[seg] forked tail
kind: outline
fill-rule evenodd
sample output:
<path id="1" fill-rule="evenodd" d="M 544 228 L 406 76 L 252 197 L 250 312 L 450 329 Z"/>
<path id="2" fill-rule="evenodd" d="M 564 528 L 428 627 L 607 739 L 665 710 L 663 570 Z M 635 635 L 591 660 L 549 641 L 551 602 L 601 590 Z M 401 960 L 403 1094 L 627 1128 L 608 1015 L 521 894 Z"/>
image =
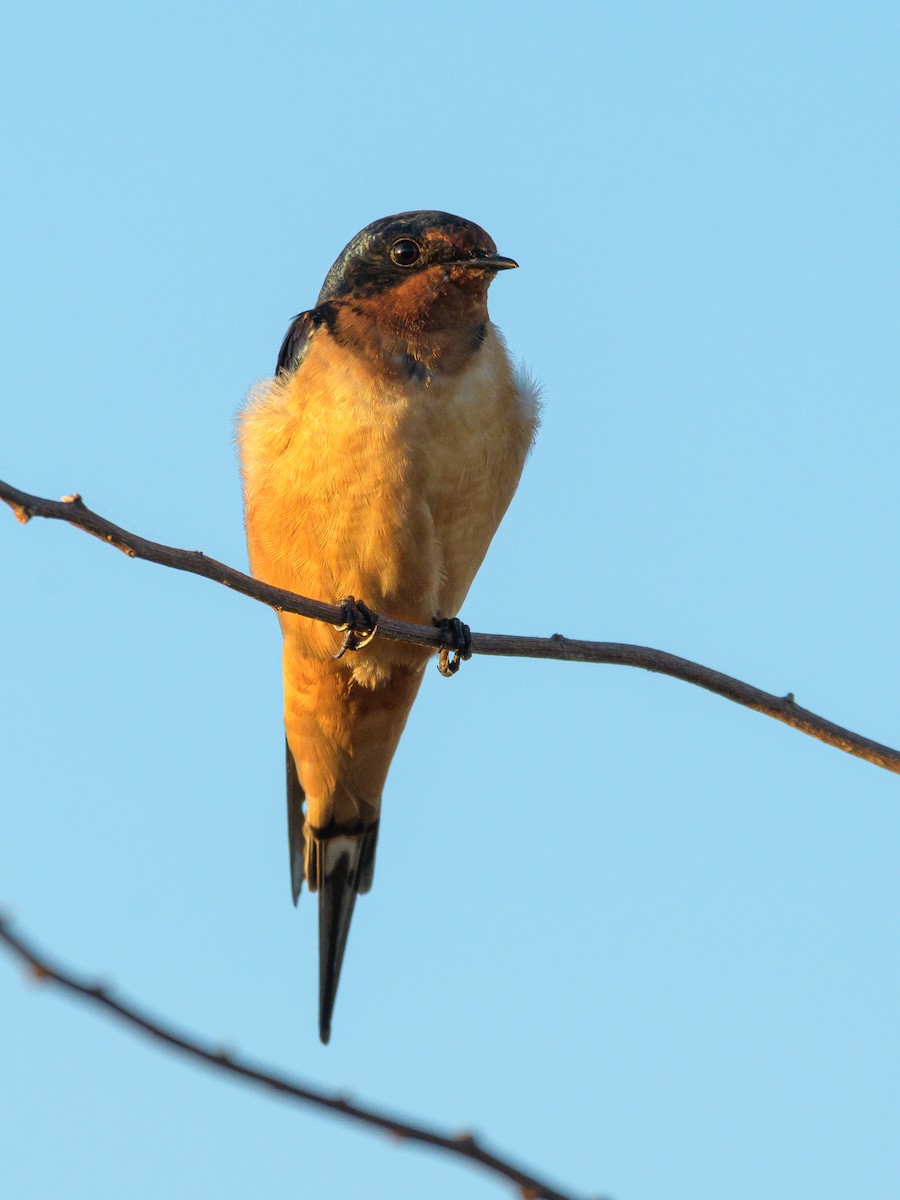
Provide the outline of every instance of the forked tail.
<path id="1" fill-rule="evenodd" d="M 304 878 L 310 891 L 319 893 L 319 1037 L 325 1045 L 330 1039 L 331 1023 L 345 947 L 357 894 L 367 892 L 372 885 L 378 829 L 377 822 L 366 830 L 350 831 L 335 828 L 316 830 L 306 822 L 303 810 L 304 794 L 296 770 L 292 754 L 287 748 L 287 781 L 288 825 L 293 899 L 296 905 Z"/>

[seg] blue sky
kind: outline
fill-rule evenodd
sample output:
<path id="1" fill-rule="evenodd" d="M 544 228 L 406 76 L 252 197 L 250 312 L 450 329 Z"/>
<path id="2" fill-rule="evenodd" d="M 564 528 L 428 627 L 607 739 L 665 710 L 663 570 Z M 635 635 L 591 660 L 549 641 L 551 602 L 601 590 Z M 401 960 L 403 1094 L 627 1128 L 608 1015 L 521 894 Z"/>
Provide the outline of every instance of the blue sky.
<path id="1" fill-rule="evenodd" d="M 7 286 L 0 476 L 39 495 L 81 491 L 90 506 L 141 534 L 245 565 L 232 420 L 246 390 L 269 371 L 290 316 L 312 303 L 335 253 L 372 218 L 432 206 L 476 219 L 522 267 L 493 285 L 492 315 L 545 388 L 545 424 L 522 484 L 463 612 L 474 629 L 640 642 L 682 654 L 781 694 L 879 740 L 900 744 L 897 512 L 897 6 L 889 3 L 373 6 L 88 4 L 8 12 L 0 41 L 8 182 L 1 195 Z M 899 1193 L 900 805 L 897 778 L 685 684 L 626 669 L 475 659 L 449 684 L 430 671 L 388 781 L 375 890 L 357 906 L 329 1048 L 315 1038 L 315 915 L 307 899 L 291 908 L 285 843 L 278 626 L 268 610 L 205 582 L 130 560 L 62 525 L 0 520 L 3 632 L 0 901 L 38 941 L 172 1020 L 290 1071 L 454 1129 L 473 1128 L 574 1191 L 625 1200 L 892 1199 Z M 510 1192 L 481 1174 L 293 1108 L 171 1059 L 56 995 L 30 987 L 0 959 L 0 1187 L 15 1198 L 351 1195 L 486 1199 Z"/>

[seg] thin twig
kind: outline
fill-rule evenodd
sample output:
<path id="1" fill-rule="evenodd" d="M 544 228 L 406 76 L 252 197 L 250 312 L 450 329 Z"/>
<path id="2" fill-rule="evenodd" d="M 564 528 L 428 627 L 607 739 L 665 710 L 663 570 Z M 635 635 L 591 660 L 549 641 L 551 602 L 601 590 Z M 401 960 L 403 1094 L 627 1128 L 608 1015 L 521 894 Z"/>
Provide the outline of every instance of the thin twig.
<path id="1" fill-rule="evenodd" d="M 453 1136 L 407 1121 L 264 1068 L 211 1044 L 206 1045 L 175 1030 L 130 1003 L 114 997 L 108 986 L 82 978 L 54 963 L 11 929 L 9 922 L 0 915 L 0 940 L 13 954 L 27 965 L 33 977 L 40 982 L 49 982 L 114 1016 L 131 1027 L 181 1053 L 214 1068 L 276 1092 L 296 1102 L 327 1110 L 349 1120 L 381 1130 L 398 1140 L 421 1144 L 470 1161 L 514 1184 L 526 1200 L 576 1200 L 571 1193 L 564 1193 L 508 1160 L 486 1149 L 469 1131 Z"/>
<path id="2" fill-rule="evenodd" d="M 892 772 L 900 773 L 900 752 L 844 728 L 796 704 L 792 692 L 784 696 L 772 695 L 737 679 L 664 651 L 636 645 L 575 640 L 556 634 L 549 638 L 473 633 L 472 652 L 480 655 L 545 659 L 637 667 L 683 680 L 768 716 L 821 741 Z M 290 612 L 335 625 L 345 619 L 342 609 L 266 584 L 202 554 L 151 542 L 119 527 L 87 508 L 78 494 L 56 501 L 32 496 L 0 481 L 0 498 L 8 504 L 22 523 L 34 516 L 66 521 L 117 547 L 127 555 L 203 576 L 278 610 Z M 380 616 L 377 636 L 385 639 L 438 648 L 440 635 L 436 628 L 409 624 Z"/>

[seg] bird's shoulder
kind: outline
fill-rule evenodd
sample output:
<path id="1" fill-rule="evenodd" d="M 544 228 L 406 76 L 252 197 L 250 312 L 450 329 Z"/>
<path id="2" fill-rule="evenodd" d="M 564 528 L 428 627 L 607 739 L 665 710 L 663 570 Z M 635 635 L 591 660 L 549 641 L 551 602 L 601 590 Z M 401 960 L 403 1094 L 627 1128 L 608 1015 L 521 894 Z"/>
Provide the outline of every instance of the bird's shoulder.
<path id="1" fill-rule="evenodd" d="M 312 309 L 297 314 L 291 321 L 280 348 L 276 365 L 276 375 L 282 372 L 293 373 L 302 363 L 318 330 L 331 324 L 333 320 L 332 304 L 326 302 Z"/>

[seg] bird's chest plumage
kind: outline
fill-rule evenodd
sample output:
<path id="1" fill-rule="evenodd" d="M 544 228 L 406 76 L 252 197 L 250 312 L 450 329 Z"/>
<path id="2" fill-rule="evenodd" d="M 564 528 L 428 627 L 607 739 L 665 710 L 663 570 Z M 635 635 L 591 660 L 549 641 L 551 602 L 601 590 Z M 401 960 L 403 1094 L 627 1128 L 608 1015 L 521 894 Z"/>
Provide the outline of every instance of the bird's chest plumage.
<path id="1" fill-rule="evenodd" d="M 240 424 L 248 535 L 253 573 L 278 585 L 329 601 L 350 593 L 380 611 L 400 619 L 428 622 L 437 614 L 455 615 L 514 491 L 533 434 L 534 418 L 522 404 L 503 345 L 491 327 L 471 366 L 449 378 L 434 374 L 390 382 L 367 371 L 364 363 L 325 335 L 317 335 L 298 371 L 264 384 L 251 399 Z"/>

